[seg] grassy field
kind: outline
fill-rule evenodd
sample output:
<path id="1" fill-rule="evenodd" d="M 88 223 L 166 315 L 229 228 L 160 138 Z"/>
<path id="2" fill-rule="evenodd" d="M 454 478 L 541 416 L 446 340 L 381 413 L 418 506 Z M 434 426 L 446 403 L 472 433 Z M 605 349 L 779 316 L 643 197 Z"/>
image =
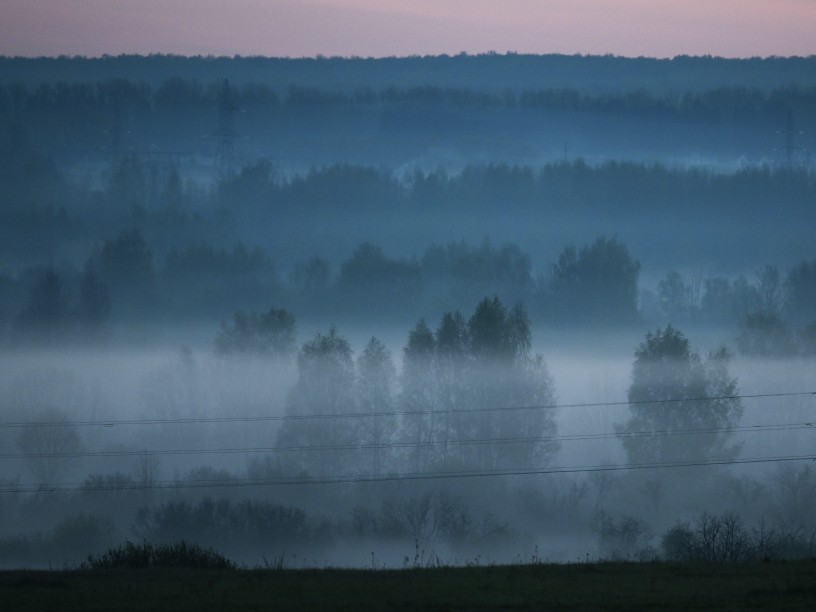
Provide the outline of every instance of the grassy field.
<path id="1" fill-rule="evenodd" d="M 718 566 L 695 564 L 630 564 L 616 563 L 454 568 L 366 571 L 362 570 L 181 570 L 9 571 L 0 573 L 0 611 L 51 610 L 62 612 L 76 610 L 258 610 L 281 609 L 304 610 L 478 610 L 483 609 L 538 610 L 816 610 L 816 561 Z"/>

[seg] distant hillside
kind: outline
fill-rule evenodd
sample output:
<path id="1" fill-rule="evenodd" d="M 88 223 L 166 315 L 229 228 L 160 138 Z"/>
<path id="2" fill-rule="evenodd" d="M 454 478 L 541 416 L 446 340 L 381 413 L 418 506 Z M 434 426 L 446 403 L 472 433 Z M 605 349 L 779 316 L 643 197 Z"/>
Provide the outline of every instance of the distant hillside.
<path id="1" fill-rule="evenodd" d="M 20 82 L 30 87 L 45 82 L 83 82 L 116 78 L 125 78 L 157 85 L 174 76 L 208 82 L 227 77 L 237 84 L 262 83 L 282 91 L 293 84 L 346 92 L 364 88 L 432 86 L 477 89 L 491 91 L 567 88 L 595 94 L 637 90 L 658 94 L 680 91 L 699 91 L 722 87 L 744 87 L 766 91 L 793 84 L 816 85 L 816 57 L 728 59 L 707 56 L 699 57 L 680 56 L 672 59 L 628 58 L 609 56 L 493 54 L 473 55 L 454 55 L 376 59 L 344 58 L 187 57 L 167 55 L 136 56 L 128 55 L 97 58 L 68 57 L 50 58 L 0 58 L 0 83 Z"/>

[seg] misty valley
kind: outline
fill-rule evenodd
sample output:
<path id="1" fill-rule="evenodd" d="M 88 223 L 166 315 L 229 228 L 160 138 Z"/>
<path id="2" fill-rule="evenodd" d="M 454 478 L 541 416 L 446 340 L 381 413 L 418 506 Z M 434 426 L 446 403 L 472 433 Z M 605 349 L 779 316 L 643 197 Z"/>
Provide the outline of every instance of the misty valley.
<path id="1" fill-rule="evenodd" d="M 816 143 L 814 59 L 723 60 L 709 57 L 667 59 L 492 55 L 435 58 L 286 60 L 150 57 L 0 59 L 0 568 L 111 564 L 117 545 L 195 543 L 246 566 L 391 568 L 599 560 L 743 561 L 812 558 L 816 552 L 816 175 L 810 153 Z"/>

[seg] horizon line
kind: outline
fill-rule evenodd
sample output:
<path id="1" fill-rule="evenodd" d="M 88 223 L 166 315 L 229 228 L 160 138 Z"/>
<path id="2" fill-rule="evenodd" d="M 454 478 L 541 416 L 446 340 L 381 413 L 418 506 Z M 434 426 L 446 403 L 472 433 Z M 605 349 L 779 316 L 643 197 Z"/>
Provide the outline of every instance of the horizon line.
<path id="1" fill-rule="evenodd" d="M 145 54 L 137 52 L 107 53 L 100 54 L 16 55 L 0 54 L 0 59 L 23 60 L 56 60 L 60 59 L 83 60 L 102 60 L 137 57 L 141 58 L 164 57 L 187 59 L 230 60 L 251 59 L 301 61 L 305 60 L 318 61 L 336 60 L 359 61 L 453 58 L 464 57 L 472 58 L 485 57 L 542 57 L 585 58 L 606 58 L 630 60 L 671 61 L 679 59 L 711 59 L 731 61 L 816 59 L 816 53 L 805 55 L 775 55 L 730 56 L 709 54 L 679 54 L 670 56 L 628 55 L 612 53 L 570 53 L 558 52 L 538 53 L 520 52 L 509 50 L 504 52 L 490 51 L 472 52 L 462 51 L 454 54 L 442 53 L 395 55 L 327 55 L 323 54 L 295 56 L 287 55 L 237 54 L 232 55 L 216 54 L 187 54 L 157 51 Z"/>

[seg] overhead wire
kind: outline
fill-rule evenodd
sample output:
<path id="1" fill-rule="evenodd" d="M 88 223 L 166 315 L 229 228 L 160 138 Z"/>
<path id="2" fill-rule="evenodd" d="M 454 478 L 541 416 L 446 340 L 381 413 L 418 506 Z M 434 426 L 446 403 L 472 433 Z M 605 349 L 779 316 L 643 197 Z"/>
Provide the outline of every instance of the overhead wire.
<path id="1" fill-rule="evenodd" d="M 412 448 L 450 446 L 521 444 L 532 444 L 552 442 L 651 437 L 709 435 L 724 433 L 745 433 L 800 430 L 816 430 L 816 424 L 808 422 L 727 427 L 693 428 L 666 430 L 652 430 L 590 433 L 584 434 L 569 434 L 548 436 L 480 438 L 415 441 L 373 442 L 350 444 L 273 446 L 269 447 L 242 447 L 186 449 L 167 449 L 91 450 L 44 452 L 0 453 L 0 460 L 47 458 L 121 457 L 128 457 L 150 455 L 190 455 L 272 453 L 327 451 L 353 451 L 380 450 L 392 448 Z"/>
<path id="2" fill-rule="evenodd" d="M 251 478 L 222 480 L 204 479 L 188 481 L 156 481 L 152 483 L 126 482 L 110 485 L 92 483 L 79 483 L 27 484 L 0 485 L 0 493 L 12 494 L 46 492 L 80 492 L 178 489 L 224 488 L 322 484 L 339 484 L 473 478 L 507 476 L 551 475 L 555 474 L 627 471 L 647 469 L 675 469 L 687 467 L 701 467 L 806 461 L 816 461 L 816 455 L 789 455 L 764 457 L 679 461 L 630 464 L 617 464 L 586 466 L 561 466 L 534 468 L 403 473 L 399 474 L 372 474 L 304 477 Z"/>
<path id="3" fill-rule="evenodd" d="M 437 410 L 410 410 L 328 413 L 238 416 L 119 419 L 91 420 L 33 421 L 0 422 L 0 429 L 46 427 L 103 427 L 149 425 L 214 424 L 249 422 L 313 420 L 392 417 L 423 416 L 446 414 L 473 414 L 489 412 L 505 412 L 535 410 L 547 410 L 646 405 L 662 405 L 733 400 L 764 399 L 789 397 L 816 396 L 816 391 L 804 391 L 757 394 L 737 394 L 729 395 L 630 401 L 536 404 L 527 405 L 460 408 L 441 408 Z"/>
<path id="4" fill-rule="evenodd" d="M 360 450 L 448 445 L 533 443 L 652 436 L 665 436 L 814 429 L 813 422 L 726 427 L 626 432 L 608 432 L 554 436 L 422 441 L 402 441 L 387 443 L 199 449 L 123 450 L 1 454 L 0 459 L 106 457 L 121 456 L 262 453 L 303 451 Z M 121 484 L 122 489 L 264 486 L 290 484 L 322 484 L 406 480 L 570 473 L 759 463 L 816 460 L 816 456 L 801 455 L 661 463 L 590 466 L 574 466 L 445 472 L 408 473 L 392 475 L 363 475 L 262 479 L 235 479 L 212 481 L 162 481 L 146 485 L 130 482 Z M 137 425 L 249 422 L 339 418 L 351 418 L 492 412 L 545 409 L 603 407 L 633 405 L 658 405 L 694 402 L 806 396 L 816 396 L 816 391 L 747 394 L 623 402 L 597 402 L 436 410 L 295 415 L 278 415 L 243 417 L 196 417 L 172 419 L 133 419 L 121 420 L 0 423 L 0 428 Z M 77 491 L 110 490 L 116 487 L 86 483 L 0 485 L 0 493 L 20 493 L 41 491 Z"/>

